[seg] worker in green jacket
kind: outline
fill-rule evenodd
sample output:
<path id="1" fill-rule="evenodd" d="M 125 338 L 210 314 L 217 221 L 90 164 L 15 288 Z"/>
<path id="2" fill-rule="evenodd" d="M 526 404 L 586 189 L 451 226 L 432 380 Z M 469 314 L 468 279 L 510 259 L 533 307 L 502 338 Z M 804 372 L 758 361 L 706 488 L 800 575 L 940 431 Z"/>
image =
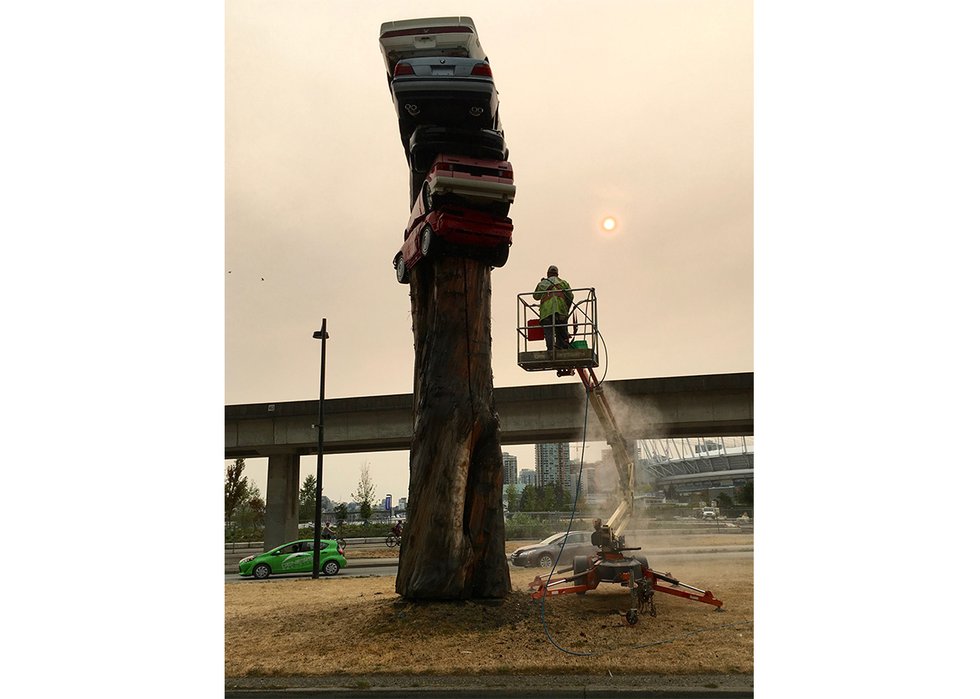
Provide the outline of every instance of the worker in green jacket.
<path id="1" fill-rule="evenodd" d="M 567 326 L 567 320 L 571 304 L 574 297 L 567 282 L 559 277 L 558 267 L 553 265 L 548 268 L 546 277 L 541 279 L 532 295 L 534 299 L 540 301 L 539 310 L 539 315 L 548 350 L 557 349 L 567 349 L 569 345 L 569 336 Z"/>

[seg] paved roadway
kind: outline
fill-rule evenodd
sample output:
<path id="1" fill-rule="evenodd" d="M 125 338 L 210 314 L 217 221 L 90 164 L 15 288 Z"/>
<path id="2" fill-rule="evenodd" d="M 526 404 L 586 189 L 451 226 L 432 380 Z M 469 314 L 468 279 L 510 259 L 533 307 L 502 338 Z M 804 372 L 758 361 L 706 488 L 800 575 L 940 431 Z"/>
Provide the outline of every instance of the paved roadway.
<path id="1" fill-rule="evenodd" d="M 347 567 L 341 570 L 337 577 L 396 576 L 399 559 L 378 558 L 380 559 L 349 559 Z M 743 547 L 718 548 L 699 551 L 691 550 L 659 551 L 639 552 L 651 558 L 655 567 L 656 563 L 654 556 L 709 556 L 713 558 L 750 558 L 754 555 L 751 545 Z M 264 580 L 257 580 L 253 578 L 243 578 L 238 573 L 225 573 L 225 583 L 243 582 L 266 583 L 284 579 L 311 578 L 311 573 L 277 575 Z M 320 579 L 329 580 L 333 578 L 320 575 Z"/>
<path id="2" fill-rule="evenodd" d="M 377 559 L 348 559 L 348 565 L 339 572 L 337 576 L 326 576 L 320 575 L 320 579 L 330 580 L 334 578 L 345 577 L 392 576 L 397 575 L 398 559 L 392 558 L 379 558 Z M 257 580 L 253 578 L 244 578 L 237 573 L 231 573 L 225 572 L 225 582 L 244 582 L 261 583 L 284 579 L 311 578 L 313 573 L 303 573 L 276 575 L 264 580 Z"/>

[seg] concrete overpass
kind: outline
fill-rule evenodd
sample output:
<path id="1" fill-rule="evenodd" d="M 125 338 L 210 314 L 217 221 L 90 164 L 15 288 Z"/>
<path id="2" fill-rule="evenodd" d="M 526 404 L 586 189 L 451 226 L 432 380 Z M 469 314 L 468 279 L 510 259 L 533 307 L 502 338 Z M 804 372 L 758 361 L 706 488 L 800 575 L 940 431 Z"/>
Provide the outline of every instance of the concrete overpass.
<path id="1" fill-rule="evenodd" d="M 733 436 L 753 435 L 753 372 L 741 373 L 607 381 L 602 384 L 625 439 L 668 437 Z M 271 546 L 289 539 L 298 529 L 299 457 L 317 452 L 318 400 L 232 405 L 225 407 L 225 459 L 269 457 L 267 492 L 266 543 Z M 502 444 L 524 444 L 581 440 L 588 416 L 587 441 L 606 441 L 591 409 L 586 416 L 586 393 L 579 381 L 552 384 L 494 389 L 494 400 L 500 420 Z M 324 402 L 324 453 L 347 453 L 410 449 L 413 429 L 412 393 L 377 396 L 329 399 Z"/>
<path id="2" fill-rule="evenodd" d="M 732 436 L 753 435 L 753 373 L 728 374 L 607 381 L 602 385 L 626 439 L 666 437 Z M 581 440 L 587 399 L 582 384 L 567 382 L 559 384 L 497 388 L 493 395 L 500 420 L 502 445 Z M 225 407 L 225 457 L 229 458 L 316 454 L 318 400 L 290 402 L 231 405 Z M 409 449 L 412 437 L 412 394 L 330 399 L 324 402 L 324 453 L 350 453 Z M 588 441 L 605 441 L 597 420 L 589 419 Z"/>

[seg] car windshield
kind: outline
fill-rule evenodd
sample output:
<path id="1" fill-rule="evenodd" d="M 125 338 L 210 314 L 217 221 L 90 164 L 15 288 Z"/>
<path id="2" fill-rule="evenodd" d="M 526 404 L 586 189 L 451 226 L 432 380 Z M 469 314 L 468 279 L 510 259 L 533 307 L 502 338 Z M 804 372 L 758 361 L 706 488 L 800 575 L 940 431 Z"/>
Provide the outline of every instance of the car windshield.
<path id="1" fill-rule="evenodd" d="M 554 543 L 558 541 L 565 536 L 565 532 L 560 532 L 549 537 L 539 542 L 539 545 L 546 545 Z"/>

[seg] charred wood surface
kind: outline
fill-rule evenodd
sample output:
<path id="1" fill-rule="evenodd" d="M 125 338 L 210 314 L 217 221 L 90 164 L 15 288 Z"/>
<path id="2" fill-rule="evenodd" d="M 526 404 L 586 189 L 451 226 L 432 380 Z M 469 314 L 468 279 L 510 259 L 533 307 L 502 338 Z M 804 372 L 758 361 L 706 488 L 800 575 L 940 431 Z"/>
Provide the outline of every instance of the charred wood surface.
<path id="1" fill-rule="evenodd" d="M 502 494 L 503 470 L 499 436 L 499 421 L 494 405 L 491 363 L 490 310 L 490 268 L 484 263 L 457 257 L 440 257 L 423 261 L 413 269 L 410 284 L 415 351 L 414 430 L 410 456 L 409 515 L 401 547 L 396 592 L 409 599 L 447 599 L 504 598 L 512 589 L 505 555 Z"/>

